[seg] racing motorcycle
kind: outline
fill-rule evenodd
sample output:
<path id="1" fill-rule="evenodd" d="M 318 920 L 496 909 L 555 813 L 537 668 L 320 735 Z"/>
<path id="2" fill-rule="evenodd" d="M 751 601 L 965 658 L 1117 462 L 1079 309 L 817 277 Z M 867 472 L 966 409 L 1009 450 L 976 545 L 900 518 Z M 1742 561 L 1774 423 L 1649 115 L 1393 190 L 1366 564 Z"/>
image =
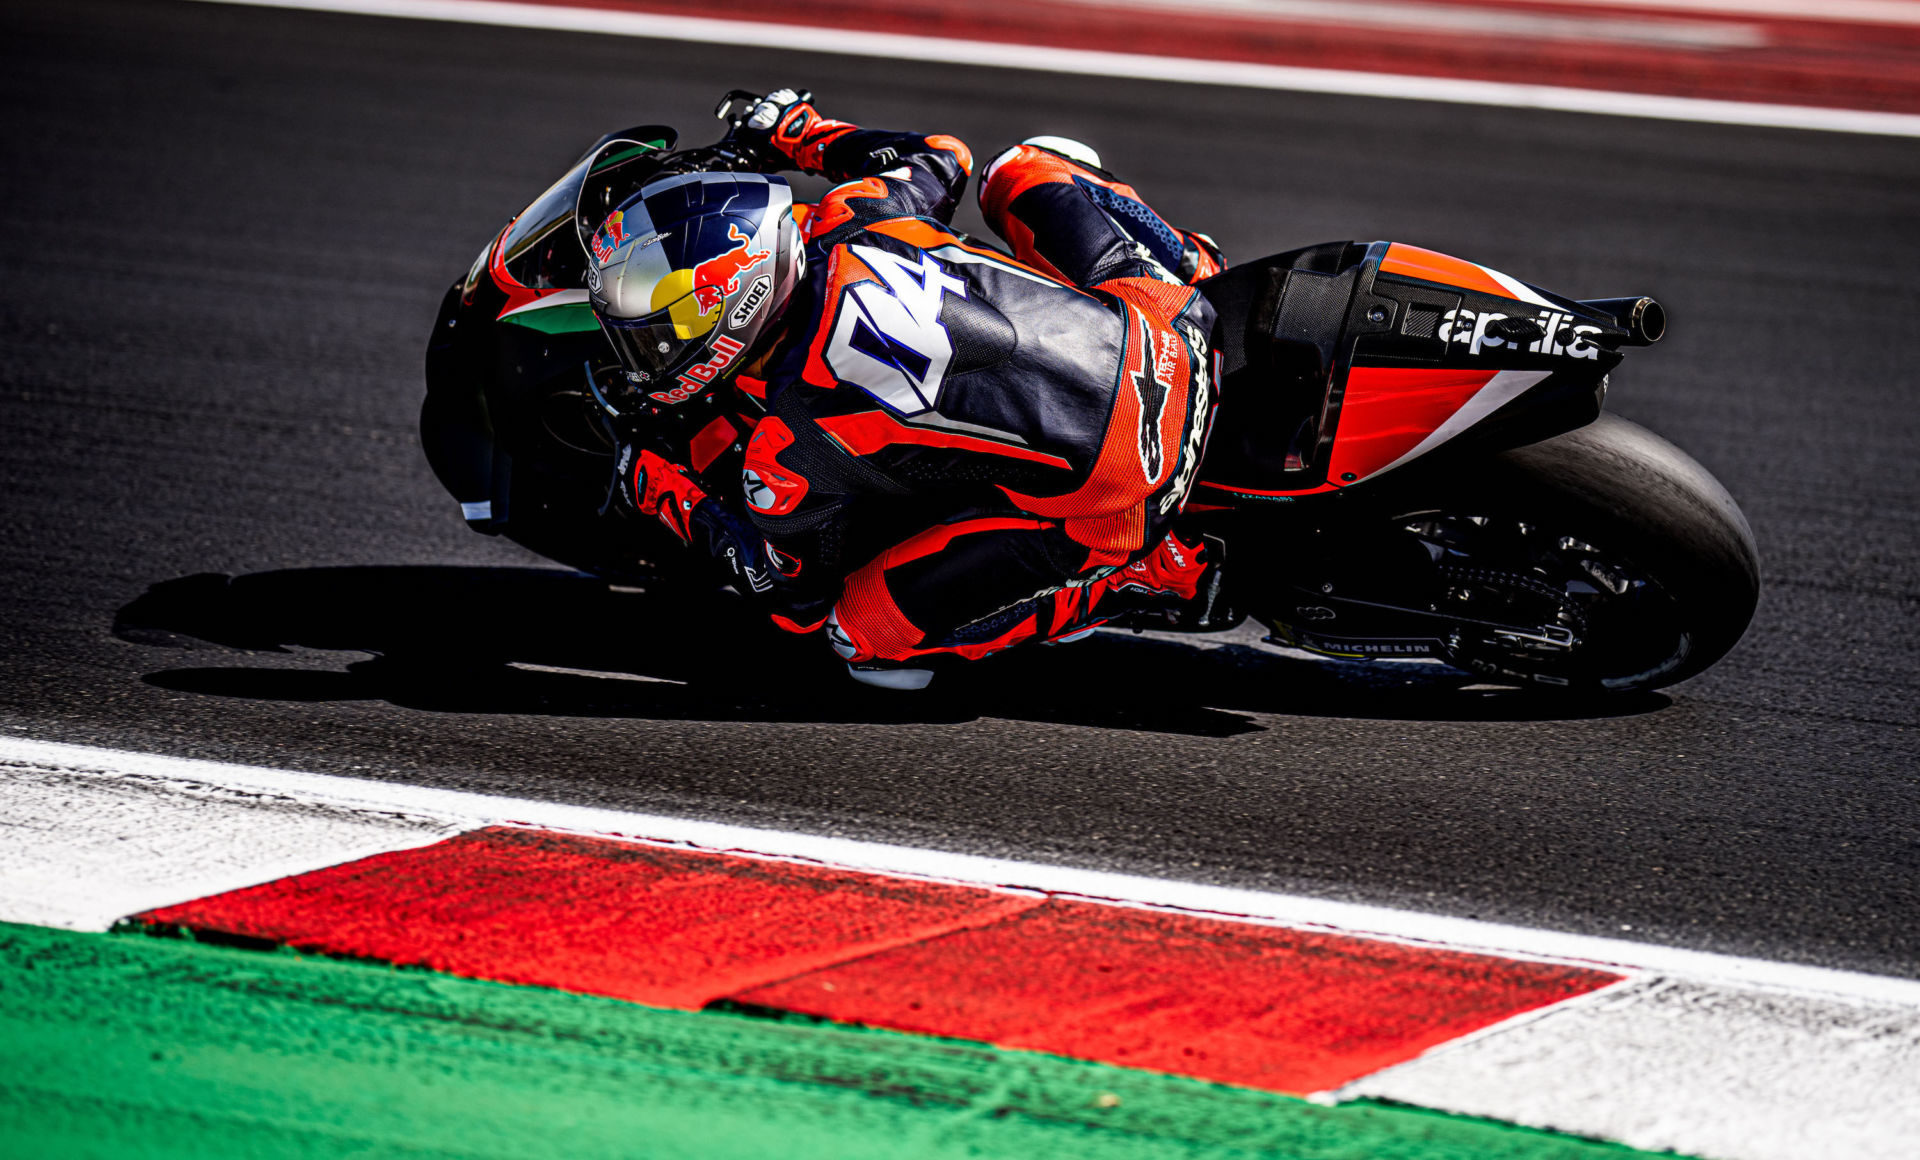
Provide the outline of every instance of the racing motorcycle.
<path id="1" fill-rule="evenodd" d="M 1269 642 L 1339 659 L 1435 658 L 1498 683 L 1590 694 L 1655 689 L 1704 671 L 1739 641 L 1758 603 L 1758 555 L 1746 520 L 1722 486 L 1684 452 L 1639 426 L 1602 412 L 1610 375 L 1630 349 L 1657 343 L 1667 326 L 1663 307 L 1650 297 L 1574 301 L 1469 261 L 1393 241 L 1322 243 L 1239 264 L 1200 285 L 1219 316 L 1213 336 L 1217 407 L 1176 529 L 1190 542 L 1202 537 L 1225 559 L 1223 605 L 1247 611 L 1270 631 Z M 647 586 L 687 574 L 694 562 L 655 521 L 624 518 L 606 501 L 619 424 L 634 424 L 716 496 L 738 496 L 745 440 L 766 404 L 730 386 L 636 416 L 613 409 L 601 388 L 619 368 L 590 308 L 585 284 L 592 231 L 630 194 L 658 176 L 761 167 L 735 138 L 749 94 L 732 93 L 716 112 L 730 127 L 711 145 L 678 149 L 675 129 L 645 124 L 606 135 L 494 237 L 444 296 L 428 346 L 421 437 L 429 463 L 472 527 L 611 582 Z M 1211 608 L 1157 627 L 1219 629 Z"/>

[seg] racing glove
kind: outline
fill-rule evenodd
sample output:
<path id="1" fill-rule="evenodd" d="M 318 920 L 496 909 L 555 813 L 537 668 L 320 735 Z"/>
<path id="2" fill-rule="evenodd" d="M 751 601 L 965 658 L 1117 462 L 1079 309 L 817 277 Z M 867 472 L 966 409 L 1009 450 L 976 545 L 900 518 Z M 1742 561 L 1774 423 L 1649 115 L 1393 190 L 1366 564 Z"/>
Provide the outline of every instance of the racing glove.
<path id="1" fill-rule="evenodd" d="M 1174 273 L 1182 282 L 1193 284 L 1224 271 L 1228 264 L 1223 252 L 1215 241 L 1208 235 L 1193 231 L 1180 231 L 1183 238 L 1183 252 L 1179 267 Z"/>
<path id="2" fill-rule="evenodd" d="M 811 103 L 812 95 L 808 90 L 780 89 L 766 95 L 750 109 L 734 136 L 734 140 L 770 165 L 786 168 L 793 164 L 788 155 L 775 145 L 775 137 L 797 141 L 818 117 Z"/>
<path id="3" fill-rule="evenodd" d="M 765 559 L 760 535 L 746 522 L 710 496 L 680 466 L 656 454 L 626 442 L 616 454 L 613 487 L 616 502 L 625 513 L 655 517 L 684 544 L 723 564 L 743 596 L 767 595 L 774 587 L 776 575 Z"/>

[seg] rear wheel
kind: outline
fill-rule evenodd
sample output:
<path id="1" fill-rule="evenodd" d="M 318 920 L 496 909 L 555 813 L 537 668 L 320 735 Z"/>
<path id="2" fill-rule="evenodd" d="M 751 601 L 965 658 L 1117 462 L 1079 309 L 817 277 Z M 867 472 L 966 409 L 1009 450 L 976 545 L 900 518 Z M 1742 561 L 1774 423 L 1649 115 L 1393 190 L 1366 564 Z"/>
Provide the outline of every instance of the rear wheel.
<path id="1" fill-rule="evenodd" d="M 1446 627 L 1440 655 L 1458 667 L 1515 683 L 1620 691 L 1654 688 L 1678 680 L 1718 658 L 1702 656 L 1702 627 L 1666 581 L 1642 567 L 1609 536 L 1600 545 L 1565 532 L 1574 524 L 1545 516 L 1524 517 L 1492 507 L 1416 514 L 1404 525 L 1432 553 L 1434 570 L 1443 587 L 1436 602 L 1440 610 L 1463 618 Z"/>
<path id="2" fill-rule="evenodd" d="M 1433 652 L 1458 667 L 1507 683 L 1587 693 L 1633 692 L 1673 684 L 1700 672 L 1724 656 L 1743 635 L 1758 602 L 1758 562 L 1750 528 L 1727 492 L 1699 464 L 1664 440 L 1625 420 L 1605 415 L 1589 427 L 1471 464 L 1459 464 L 1407 483 L 1389 499 L 1376 498 L 1372 514 L 1328 532 L 1323 558 L 1343 560 L 1313 578 L 1325 612 L 1355 635 L 1419 635 L 1435 642 Z"/>

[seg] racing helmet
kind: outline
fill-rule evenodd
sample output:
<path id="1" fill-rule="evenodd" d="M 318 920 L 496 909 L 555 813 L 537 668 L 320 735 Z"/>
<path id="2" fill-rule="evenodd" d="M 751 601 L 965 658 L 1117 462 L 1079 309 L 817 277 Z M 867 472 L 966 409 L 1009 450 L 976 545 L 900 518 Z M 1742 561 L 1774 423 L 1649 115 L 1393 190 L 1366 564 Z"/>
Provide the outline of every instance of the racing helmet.
<path id="1" fill-rule="evenodd" d="M 760 353 L 805 271 L 804 242 L 793 212 L 792 190 L 782 177 L 750 173 L 692 173 L 650 182 L 614 209 L 587 239 L 589 303 L 621 362 L 627 381 L 609 395 L 668 404 L 683 403 L 726 379 Z"/>

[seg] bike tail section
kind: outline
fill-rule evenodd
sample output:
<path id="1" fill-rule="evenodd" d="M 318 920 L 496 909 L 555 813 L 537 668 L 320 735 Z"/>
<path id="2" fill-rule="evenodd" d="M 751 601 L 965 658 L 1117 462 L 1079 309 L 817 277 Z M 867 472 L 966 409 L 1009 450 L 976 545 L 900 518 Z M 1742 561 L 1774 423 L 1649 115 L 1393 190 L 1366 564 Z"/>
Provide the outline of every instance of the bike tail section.
<path id="1" fill-rule="evenodd" d="M 1484 451 L 1530 443 L 1582 426 L 1597 417 L 1609 373 L 1622 359 L 1622 347 L 1651 343 L 1664 329 L 1664 311 L 1650 298 L 1583 303 L 1541 290 L 1488 267 L 1405 244 L 1335 242 L 1290 252 L 1234 268 L 1202 285 L 1223 320 L 1215 338 L 1224 359 L 1222 402 L 1193 499 L 1201 507 L 1282 503 L 1340 491 L 1402 469 L 1438 450 L 1470 446 Z"/>

